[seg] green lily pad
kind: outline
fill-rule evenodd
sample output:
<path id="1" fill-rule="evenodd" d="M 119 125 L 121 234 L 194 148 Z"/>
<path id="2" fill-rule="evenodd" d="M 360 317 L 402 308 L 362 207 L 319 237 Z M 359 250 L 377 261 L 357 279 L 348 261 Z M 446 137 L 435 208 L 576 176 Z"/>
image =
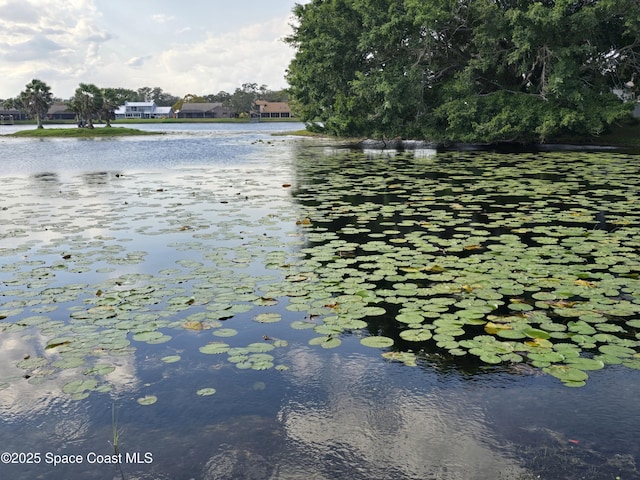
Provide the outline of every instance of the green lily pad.
<path id="1" fill-rule="evenodd" d="M 234 329 L 230 328 L 220 328 L 218 329 L 217 329 L 212 332 L 214 336 L 225 337 L 229 337 L 234 336 L 238 334 L 238 331 Z"/>
<path id="2" fill-rule="evenodd" d="M 559 379 L 564 382 L 583 382 L 588 379 L 588 375 L 583 371 L 577 368 L 567 365 L 552 365 L 543 369 L 545 372 Z"/>
<path id="3" fill-rule="evenodd" d="M 206 387 L 208 388 L 204 388 L 197 390 L 196 394 L 200 396 L 208 396 L 212 395 L 216 393 L 216 389 L 214 388 Z"/>
<path id="4" fill-rule="evenodd" d="M 330 336 L 322 336 L 320 337 L 315 337 L 308 341 L 310 345 L 319 345 L 326 349 L 334 348 L 339 346 L 343 342 L 338 338 Z"/>
<path id="5" fill-rule="evenodd" d="M 75 380 L 68 383 L 63 386 L 62 391 L 67 394 L 73 395 L 74 394 L 78 394 L 96 389 L 98 382 L 92 378 L 88 380 Z"/>
<path id="6" fill-rule="evenodd" d="M 281 315 L 277 313 L 263 313 L 256 315 L 254 318 L 255 321 L 261 323 L 273 323 L 277 322 L 281 320 Z"/>
<path id="7" fill-rule="evenodd" d="M 404 330 L 399 333 L 400 337 L 407 341 L 420 342 L 430 340 L 432 337 L 432 331 L 425 329 L 407 329 L 409 330 Z"/>
<path id="8" fill-rule="evenodd" d="M 169 356 L 166 356 L 160 359 L 164 362 L 167 363 L 173 363 L 177 362 L 182 358 L 178 355 L 173 355 Z"/>
<path id="9" fill-rule="evenodd" d="M 231 348 L 228 344 L 220 342 L 213 342 L 199 348 L 199 352 L 206 354 L 218 354 L 225 353 Z"/>
<path id="10" fill-rule="evenodd" d="M 158 401 L 157 397 L 153 395 L 147 395 L 145 396 L 137 399 L 137 403 L 141 405 L 146 406 L 154 404 Z"/>
<path id="11" fill-rule="evenodd" d="M 393 339 L 383 336 L 368 336 L 370 337 L 365 337 L 360 340 L 360 343 L 365 346 L 375 348 L 386 348 L 392 346 L 394 343 Z"/>

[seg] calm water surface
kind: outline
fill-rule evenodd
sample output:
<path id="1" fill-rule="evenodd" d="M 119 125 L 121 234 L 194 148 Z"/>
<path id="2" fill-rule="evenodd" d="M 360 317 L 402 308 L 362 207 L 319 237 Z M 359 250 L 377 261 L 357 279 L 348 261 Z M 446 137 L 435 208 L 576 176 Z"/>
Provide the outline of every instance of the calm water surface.
<path id="1" fill-rule="evenodd" d="M 466 365 L 435 352 L 422 358 L 416 368 L 386 361 L 379 349 L 362 346 L 359 340 L 377 327 L 343 333 L 336 349 L 309 344 L 316 332 L 291 328 L 292 322 L 310 320 L 306 312 L 295 308 L 295 296 L 286 266 L 304 257 L 302 250 L 309 245 L 305 227 L 305 201 L 292 194 L 305 185 L 332 181 L 331 173 L 313 179 L 310 167 L 339 152 L 325 142 L 270 134 L 302 128 L 297 124 L 157 125 L 137 126 L 169 132 L 162 136 L 106 140 L 31 140 L 0 137 L 0 317 L 0 435 L 3 453 L 0 477 L 15 479 L 423 479 L 638 478 L 640 376 L 636 370 L 614 365 L 592 372 L 585 387 L 569 388 L 536 370 Z M 213 342 L 254 350 L 236 355 L 202 353 L 199 349 Z M 73 382 L 91 381 L 85 390 L 73 390 Z M 152 396 L 158 400 L 149 406 L 139 402 Z M 262 352 L 272 358 L 248 357 Z M 112 464 L 119 452 L 122 463 Z"/>

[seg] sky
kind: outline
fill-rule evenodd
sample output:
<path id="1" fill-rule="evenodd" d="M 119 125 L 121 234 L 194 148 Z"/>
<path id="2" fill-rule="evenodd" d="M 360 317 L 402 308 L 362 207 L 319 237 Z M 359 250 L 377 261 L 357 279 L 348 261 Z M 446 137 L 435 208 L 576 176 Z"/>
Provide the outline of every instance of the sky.
<path id="1" fill-rule="evenodd" d="M 18 95 L 34 77 L 50 85 L 53 96 L 65 99 L 71 97 L 80 83 L 93 83 L 100 87 L 121 87 L 135 90 L 142 87 L 160 87 L 166 92 L 179 97 L 189 94 L 201 95 L 226 91 L 231 93 L 244 83 L 255 83 L 276 90 L 286 87 L 285 71 L 295 51 L 281 40 L 291 32 L 291 11 L 296 3 L 307 3 L 308 0 L 4 0 L 0 0 L 0 99 L 12 98 Z"/>

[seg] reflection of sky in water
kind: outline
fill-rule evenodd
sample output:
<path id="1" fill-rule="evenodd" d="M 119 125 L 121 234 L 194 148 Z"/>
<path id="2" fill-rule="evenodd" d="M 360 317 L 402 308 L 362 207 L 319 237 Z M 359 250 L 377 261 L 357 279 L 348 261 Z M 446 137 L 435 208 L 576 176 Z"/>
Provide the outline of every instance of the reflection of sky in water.
<path id="1" fill-rule="evenodd" d="M 515 462 L 497 453 L 482 411 L 478 405 L 465 405 L 461 400 L 443 396 L 437 383 L 428 384 L 426 388 L 411 388 L 388 377 L 395 369 L 390 369 L 366 356 L 343 357 L 335 355 L 323 360 L 306 348 L 291 353 L 292 361 L 296 363 L 293 380 L 298 390 L 309 395 L 291 399 L 282 406 L 279 416 L 289 437 L 293 442 L 297 452 L 315 452 L 308 460 L 316 468 L 320 468 L 323 461 L 330 463 L 331 467 L 348 474 L 351 465 L 357 464 L 360 475 L 352 478 L 496 478 L 501 474 L 508 474 L 511 478 L 522 471 Z M 308 379 L 318 379 L 317 383 Z"/>

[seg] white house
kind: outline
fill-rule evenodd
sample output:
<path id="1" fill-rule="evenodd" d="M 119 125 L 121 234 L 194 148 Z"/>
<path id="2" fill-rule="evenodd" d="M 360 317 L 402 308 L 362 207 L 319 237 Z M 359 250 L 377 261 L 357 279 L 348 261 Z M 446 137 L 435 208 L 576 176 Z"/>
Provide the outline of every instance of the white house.
<path id="1" fill-rule="evenodd" d="M 125 101 L 125 105 L 118 107 L 115 111 L 115 115 L 116 119 L 134 119 L 171 117 L 173 113 L 172 107 L 157 106 L 154 102 L 133 102 Z"/>

